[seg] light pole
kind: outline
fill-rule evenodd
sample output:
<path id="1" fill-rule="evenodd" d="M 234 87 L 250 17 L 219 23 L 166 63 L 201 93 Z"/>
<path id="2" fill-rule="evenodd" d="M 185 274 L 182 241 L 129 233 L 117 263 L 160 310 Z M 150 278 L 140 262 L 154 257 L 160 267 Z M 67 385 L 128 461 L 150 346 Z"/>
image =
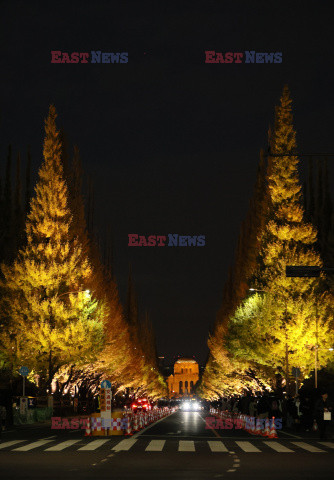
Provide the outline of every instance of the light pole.
<path id="1" fill-rule="evenodd" d="M 288 394 L 290 393 L 290 389 L 289 368 L 289 350 L 287 338 L 287 334 L 286 333 L 285 350 L 285 366 L 286 372 L 285 370 L 286 382 L 286 389 Z M 259 292 L 268 293 L 266 290 L 253 288 L 249 288 L 249 291 L 255 292 Z M 287 302 L 285 298 L 285 321 L 287 321 Z M 285 326 L 285 331 L 286 329 L 286 324 Z"/>
<path id="2" fill-rule="evenodd" d="M 315 278 L 320 277 L 321 272 L 329 274 L 334 274 L 334 267 L 306 266 L 298 266 L 286 266 L 286 277 L 300 277 Z M 315 356 L 315 389 L 319 388 L 318 387 L 318 339 L 318 300 L 316 295 L 316 300 L 315 305 L 316 309 L 315 312 L 316 330 L 315 334 L 316 338 L 316 343 L 314 348 Z"/>
<path id="3" fill-rule="evenodd" d="M 318 320 L 317 301 L 317 296 L 316 299 L 316 336 L 315 355 L 315 389 L 319 388 L 318 387 Z"/>

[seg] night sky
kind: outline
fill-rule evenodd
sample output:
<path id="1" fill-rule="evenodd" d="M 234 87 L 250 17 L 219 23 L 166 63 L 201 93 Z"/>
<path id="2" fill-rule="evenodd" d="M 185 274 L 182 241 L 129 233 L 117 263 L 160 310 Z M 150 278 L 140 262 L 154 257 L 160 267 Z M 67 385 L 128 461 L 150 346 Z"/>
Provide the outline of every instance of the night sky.
<path id="1" fill-rule="evenodd" d="M 329 2 L 229 2 L 110 2 L 54 2 L 52 7 L 41 2 L 25 1 L 0 2 L 0 55 L 1 63 L 0 150 L 3 174 L 8 144 L 25 156 L 27 145 L 31 145 L 34 172 L 39 168 L 42 158 L 43 127 L 49 104 L 54 103 L 58 113 L 58 126 L 64 129 L 71 143 L 79 146 L 85 172 L 93 178 L 96 195 L 96 222 L 101 238 L 110 225 L 114 244 L 114 266 L 122 300 L 125 296 L 129 262 L 131 263 L 142 310 L 147 309 L 154 324 L 159 355 L 172 359 L 174 355 L 194 355 L 203 364 L 207 355 L 207 338 L 221 300 L 221 293 L 234 253 L 240 225 L 245 216 L 255 180 L 260 148 L 267 145 L 267 131 L 284 84 L 288 83 L 292 93 L 298 144 L 302 152 L 334 152 L 333 131 L 333 60 L 332 19 Z M 171 233 L 186 235 L 206 235 L 206 247 L 128 248 L 128 233 L 165 235 Z M 51 64 L 51 50 L 66 52 L 128 52 L 128 64 Z M 206 64 L 205 53 L 208 49 L 218 52 L 282 52 L 282 64 Z"/>

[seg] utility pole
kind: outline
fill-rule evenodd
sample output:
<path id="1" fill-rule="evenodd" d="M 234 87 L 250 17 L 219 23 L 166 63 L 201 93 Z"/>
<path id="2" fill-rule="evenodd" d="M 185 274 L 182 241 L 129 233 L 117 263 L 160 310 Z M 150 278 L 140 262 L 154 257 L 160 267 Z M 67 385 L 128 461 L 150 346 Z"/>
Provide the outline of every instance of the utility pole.
<path id="1" fill-rule="evenodd" d="M 318 387 L 318 346 L 318 316 L 317 303 L 317 299 L 316 301 L 316 336 L 315 355 L 315 389 L 319 388 Z"/>
<path id="2" fill-rule="evenodd" d="M 290 389 L 289 372 L 289 356 L 288 347 L 287 338 L 286 340 L 286 345 L 285 343 L 286 351 L 286 389 L 288 396 L 290 393 Z"/>
<path id="3" fill-rule="evenodd" d="M 334 274 L 334 267 L 305 266 L 286 266 L 286 277 L 306 277 L 310 278 L 315 277 L 319 277 L 321 272 L 329 274 Z M 319 388 L 318 387 L 318 347 L 319 349 L 318 340 L 318 301 L 316 296 L 315 313 L 316 330 L 315 334 L 316 338 L 316 343 L 314 348 L 315 356 L 315 389 Z"/>

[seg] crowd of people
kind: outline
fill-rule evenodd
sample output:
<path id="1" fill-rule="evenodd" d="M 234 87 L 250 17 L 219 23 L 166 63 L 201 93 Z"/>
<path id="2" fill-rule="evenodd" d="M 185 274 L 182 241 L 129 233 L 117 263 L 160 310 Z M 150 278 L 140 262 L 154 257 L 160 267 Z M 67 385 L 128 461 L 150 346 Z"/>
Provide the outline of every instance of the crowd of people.
<path id="1" fill-rule="evenodd" d="M 260 418 L 282 418 L 283 428 L 293 429 L 297 432 L 302 430 L 307 432 L 319 430 L 320 439 L 325 439 L 331 420 L 331 416 L 333 406 L 326 390 L 322 390 L 315 399 L 310 396 L 293 396 L 285 395 L 279 396 L 266 393 L 256 396 L 249 394 L 241 396 L 232 396 L 228 398 L 224 398 L 217 402 L 216 401 L 214 406 L 226 411 L 236 414 L 242 414 Z"/>

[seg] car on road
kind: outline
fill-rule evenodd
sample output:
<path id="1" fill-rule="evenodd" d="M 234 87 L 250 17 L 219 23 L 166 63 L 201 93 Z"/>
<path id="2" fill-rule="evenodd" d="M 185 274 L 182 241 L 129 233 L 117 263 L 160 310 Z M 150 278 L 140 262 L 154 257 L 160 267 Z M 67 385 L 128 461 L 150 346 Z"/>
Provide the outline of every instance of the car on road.
<path id="1" fill-rule="evenodd" d="M 141 411 L 146 412 L 152 410 L 152 406 L 148 399 L 144 398 L 140 398 L 131 403 L 131 408 L 133 412 Z"/>
<path id="2" fill-rule="evenodd" d="M 202 405 L 201 404 L 198 400 L 192 399 L 190 400 L 186 400 L 181 403 L 180 409 L 183 411 L 198 411 L 202 409 Z"/>

